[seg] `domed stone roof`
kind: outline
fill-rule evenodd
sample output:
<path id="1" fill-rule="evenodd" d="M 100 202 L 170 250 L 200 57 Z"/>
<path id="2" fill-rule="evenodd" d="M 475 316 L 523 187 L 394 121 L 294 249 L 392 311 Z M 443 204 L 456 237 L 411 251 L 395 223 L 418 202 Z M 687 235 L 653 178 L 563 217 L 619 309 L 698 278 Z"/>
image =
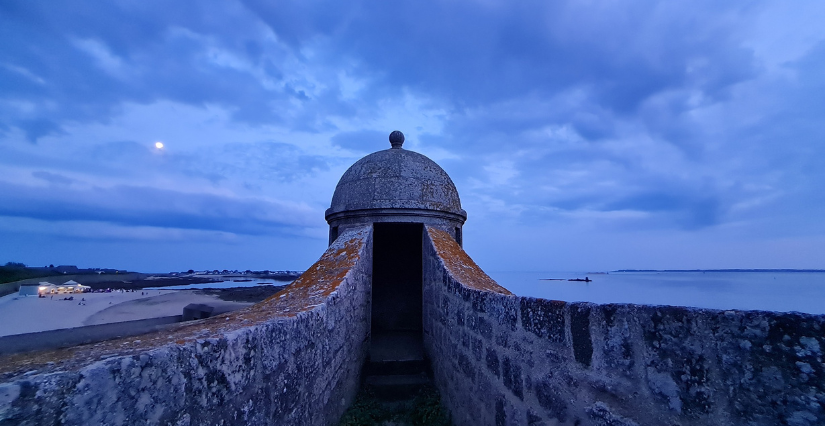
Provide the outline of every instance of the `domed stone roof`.
<path id="1" fill-rule="evenodd" d="M 391 134 L 390 139 L 393 148 L 373 153 L 359 160 L 345 172 L 336 187 L 330 207 L 326 213 L 327 218 L 337 213 L 348 211 L 378 209 L 421 209 L 452 213 L 466 218 L 466 213 L 461 207 L 458 193 L 451 179 L 443 169 L 424 155 L 401 148 L 404 138 L 402 133 L 396 131 Z"/>

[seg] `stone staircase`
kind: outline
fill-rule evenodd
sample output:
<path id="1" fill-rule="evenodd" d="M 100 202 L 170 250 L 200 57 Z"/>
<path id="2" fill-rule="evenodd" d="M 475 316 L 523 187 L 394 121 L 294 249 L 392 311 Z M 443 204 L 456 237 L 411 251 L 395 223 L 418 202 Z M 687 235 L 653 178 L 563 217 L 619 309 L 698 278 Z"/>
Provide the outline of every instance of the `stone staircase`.
<path id="1" fill-rule="evenodd" d="M 365 387 L 373 392 L 378 399 L 389 404 L 401 405 L 412 400 L 422 388 L 432 383 L 430 378 L 429 367 L 424 357 L 422 337 L 420 332 L 384 332 L 373 334 L 368 361 L 364 369 Z"/>

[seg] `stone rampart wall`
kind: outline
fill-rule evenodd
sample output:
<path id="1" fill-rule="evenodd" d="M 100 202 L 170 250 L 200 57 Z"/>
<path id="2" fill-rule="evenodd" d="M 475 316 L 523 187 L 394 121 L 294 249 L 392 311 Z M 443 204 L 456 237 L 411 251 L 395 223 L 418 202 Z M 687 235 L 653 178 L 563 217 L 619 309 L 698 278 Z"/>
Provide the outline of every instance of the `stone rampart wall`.
<path id="1" fill-rule="evenodd" d="M 306 273 L 283 291 L 252 307 L 206 319 L 182 324 L 161 332 L 63 350 L 7 356 L 0 359 L 0 425 L 316 425 L 335 424 L 356 395 L 369 331 L 369 292 L 372 264 L 370 227 L 346 231 Z"/>
<path id="2" fill-rule="evenodd" d="M 825 345 L 825 316 L 747 311 L 726 311 L 659 306 L 571 303 L 513 296 L 484 274 L 445 232 L 428 227 L 424 245 L 424 341 L 438 387 L 456 425 L 683 425 L 825 425 L 825 365 L 821 356 Z"/>

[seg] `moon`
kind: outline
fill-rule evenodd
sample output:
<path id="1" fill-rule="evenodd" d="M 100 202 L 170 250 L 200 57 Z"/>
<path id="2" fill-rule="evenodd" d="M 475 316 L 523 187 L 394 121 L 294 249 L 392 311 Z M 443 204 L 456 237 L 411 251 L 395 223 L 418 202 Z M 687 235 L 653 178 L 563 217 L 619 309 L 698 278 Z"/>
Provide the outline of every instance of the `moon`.
<path id="1" fill-rule="evenodd" d="M 159 142 L 155 142 L 155 147 L 158 149 L 163 149 L 164 145 L 162 142 L 158 141 Z"/>

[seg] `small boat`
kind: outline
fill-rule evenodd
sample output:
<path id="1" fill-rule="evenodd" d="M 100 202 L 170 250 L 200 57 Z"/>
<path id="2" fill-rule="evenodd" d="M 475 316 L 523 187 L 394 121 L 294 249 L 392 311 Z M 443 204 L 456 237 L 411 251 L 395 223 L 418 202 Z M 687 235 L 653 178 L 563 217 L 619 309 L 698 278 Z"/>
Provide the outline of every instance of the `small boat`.
<path id="1" fill-rule="evenodd" d="M 573 279 L 569 279 L 568 281 L 575 282 L 592 282 L 592 280 L 588 278 L 590 277 L 586 277 L 583 279 L 577 278 Z"/>

